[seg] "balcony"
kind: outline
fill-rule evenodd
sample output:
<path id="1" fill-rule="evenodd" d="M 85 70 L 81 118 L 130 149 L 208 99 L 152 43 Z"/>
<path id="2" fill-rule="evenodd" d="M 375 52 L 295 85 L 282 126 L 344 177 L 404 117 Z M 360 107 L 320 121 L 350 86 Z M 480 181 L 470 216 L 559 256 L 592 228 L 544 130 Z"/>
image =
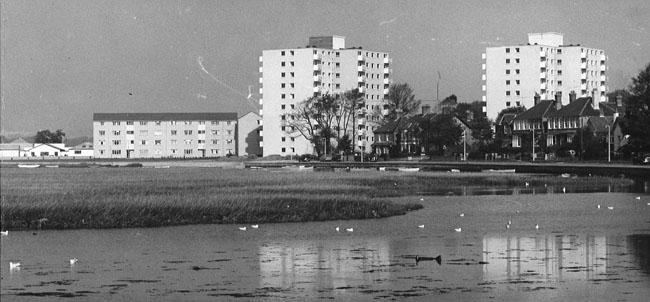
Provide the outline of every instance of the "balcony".
<path id="1" fill-rule="evenodd" d="M 392 59 L 387 57 L 385 58 L 384 58 L 383 62 L 385 63 L 383 64 L 388 64 L 392 63 Z"/>
<path id="2" fill-rule="evenodd" d="M 358 76 L 358 82 L 363 83 L 365 82 L 366 78 L 365 76 Z"/>
<path id="3" fill-rule="evenodd" d="M 600 71 L 606 71 L 606 65 L 601 65 L 600 67 Z"/>
<path id="4" fill-rule="evenodd" d="M 357 146 L 360 147 L 364 147 L 365 143 L 365 141 L 357 141 Z"/>
<path id="5" fill-rule="evenodd" d="M 540 79 L 546 79 L 546 73 L 540 73 Z"/>
<path id="6" fill-rule="evenodd" d="M 259 109 L 259 115 L 262 116 L 263 116 L 263 109 Z"/>
<path id="7" fill-rule="evenodd" d="M 588 63 L 585 62 L 581 63 L 580 68 L 582 69 L 586 69 L 587 68 L 587 64 Z"/>
<path id="8" fill-rule="evenodd" d="M 587 84 L 581 84 L 581 90 L 587 90 Z"/>
<path id="9" fill-rule="evenodd" d="M 263 68 L 261 65 L 259 68 L 259 72 L 262 73 L 263 72 Z"/>
<path id="10" fill-rule="evenodd" d="M 263 56 L 259 56 L 259 62 L 263 62 Z"/>
<path id="11" fill-rule="evenodd" d="M 606 61 L 607 58 L 606 55 L 602 54 L 600 56 L 600 60 L 601 62 Z"/>
<path id="12" fill-rule="evenodd" d="M 584 59 L 584 58 L 588 57 L 587 56 L 586 52 L 582 52 L 580 57 Z"/>
<path id="13" fill-rule="evenodd" d="M 259 105 L 263 105 L 263 100 L 261 97 L 259 100 Z"/>
<path id="14" fill-rule="evenodd" d="M 601 75 L 600 77 L 600 81 L 601 81 L 605 82 L 606 80 L 606 76 L 605 75 Z"/>
<path id="15" fill-rule="evenodd" d="M 383 90 L 383 94 L 385 95 L 389 94 L 389 90 L 390 89 L 386 88 Z"/>
<path id="16" fill-rule="evenodd" d="M 582 73 L 581 76 L 581 80 L 586 80 L 587 76 L 587 74 L 586 73 Z"/>
<path id="17" fill-rule="evenodd" d="M 390 74 L 392 73 L 392 69 L 390 68 L 384 68 L 383 73 L 386 74 Z"/>
<path id="18" fill-rule="evenodd" d="M 366 130 L 358 129 L 356 133 L 358 134 L 356 135 L 364 135 L 366 134 L 365 131 Z"/>
<path id="19" fill-rule="evenodd" d="M 607 87 L 604 85 L 600 85 L 599 90 L 600 91 L 607 91 Z"/>
<path id="20" fill-rule="evenodd" d="M 262 95 L 263 93 L 263 89 L 261 86 L 259 89 L 259 94 Z"/>
<path id="21" fill-rule="evenodd" d="M 322 80 L 322 76 L 320 75 L 314 75 L 313 77 L 313 81 L 316 82 L 321 82 Z"/>
<path id="22" fill-rule="evenodd" d="M 482 91 L 486 91 L 486 85 L 482 85 Z"/>
<path id="23" fill-rule="evenodd" d="M 365 89 L 365 87 L 358 87 L 359 94 L 360 93 L 364 93 Z"/>
<path id="24" fill-rule="evenodd" d="M 321 91 L 321 87 L 319 86 L 315 87 L 313 87 L 313 92 L 315 93 L 319 93 Z"/>
<path id="25" fill-rule="evenodd" d="M 263 83 L 263 79 L 261 76 L 259 79 L 259 83 L 262 84 Z"/>
<path id="26" fill-rule="evenodd" d="M 484 62 L 482 65 L 482 70 L 486 70 L 486 65 Z"/>
<path id="27" fill-rule="evenodd" d="M 322 58 L 321 54 L 313 54 L 313 60 L 320 61 L 322 60 Z"/>
<path id="28" fill-rule="evenodd" d="M 321 71 L 321 66 L 319 65 L 313 65 L 313 70 L 316 71 Z"/>
<path id="29" fill-rule="evenodd" d="M 481 56 L 484 61 L 486 58 L 486 53 L 482 53 L 482 54 Z"/>
<path id="30" fill-rule="evenodd" d="M 360 65 L 362 66 L 358 66 L 357 71 L 360 72 L 365 72 L 366 70 L 366 69 L 365 65 Z"/>
<path id="31" fill-rule="evenodd" d="M 357 61 L 365 61 L 365 57 L 361 55 L 358 55 L 357 57 Z"/>
<path id="32" fill-rule="evenodd" d="M 391 82 L 389 78 L 384 78 L 383 81 L 384 84 L 390 84 Z"/>
<path id="33" fill-rule="evenodd" d="M 540 62 L 540 68 L 546 68 L 547 66 L 547 61 L 544 61 Z"/>
<path id="34" fill-rule="evenodd" d="M 543 89 L 541 90 L 546 89 L 547 89 L 547 83 L 541 83 L 540 85 L 540 89 Z"/>
<path id="35" fill-rule="evenodd" d="M 542 51 L 540 51 L 540 57 L 546 57 L 546 52 Z"/>
<path id="36" fill-rule="evenodd" d="M 357 124 L 360 125 L 364 125 L 366 122 L 366 120 L 362 118 L 363 119 L 359 119 Z"/>

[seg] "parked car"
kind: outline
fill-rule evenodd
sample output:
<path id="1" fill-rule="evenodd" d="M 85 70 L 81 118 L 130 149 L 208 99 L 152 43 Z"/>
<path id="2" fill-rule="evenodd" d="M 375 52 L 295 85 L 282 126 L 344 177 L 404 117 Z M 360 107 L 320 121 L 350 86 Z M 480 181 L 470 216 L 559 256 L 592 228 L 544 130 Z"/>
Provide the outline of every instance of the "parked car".
<path id="1" fill-rule="evenodd" d="M 646 156 L 642 161 L 641 164 L 644 165 L 650 165 L 650 156 Z"/>
<path id="2" fill-rule="evenodd" d="M 315 156 L 311 154 L 303 154 L 299 156 L 298 159 L 299 162 L 309 162 L 315 160 L 316 160 L 316 156 Z"/>
<path id="3" fill-rule="evenodd" d="M 364 153 L 363 162 L 377 161 L 377 156 L 374 154 L 368 153 Z M 358 152 L 356 152 L 354 158 L 355 161 L 361 161 L 361 154 Z"/>

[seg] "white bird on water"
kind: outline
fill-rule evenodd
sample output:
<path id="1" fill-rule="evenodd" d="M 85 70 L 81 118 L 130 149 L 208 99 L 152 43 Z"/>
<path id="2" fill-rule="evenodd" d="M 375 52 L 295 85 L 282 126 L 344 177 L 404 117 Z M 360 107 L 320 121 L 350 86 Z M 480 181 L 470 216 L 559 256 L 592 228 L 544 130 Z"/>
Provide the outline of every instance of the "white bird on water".
<path id="1" fill-rule="evenodd" d="M 529 185 L 529 182 L 525 182 L 525 187 L 529 187 L 530 183 Z"/>
<path id="2" fill-rule="evenodd" d="M 239 230 L 244 231 L 248 230 L 247 229 L 247 227 L 243 226 L 245 227 L 239 227 Z"/>
<path id="3" fill-rule="evenodd" d="M 426 226 L 422 225 L 419 225 L 418 228 L 423 228 Z"/>
<path id="4" fill-rule="evenodd" d="M 562 189 L 563 193 L 566 193 L 566 187 L 563 187 Z"/>
<path id="5" fill-rule="evenodd" d="M 462 230 L 462 228 L 455 228 L 455 230 L 454 228 L 455 232 L 461 232 Z"/>
<path id="6" fill-rule="evenodd" d="M 535 226 L 536 230 L 539 230 L 539 226 L 537 223 Z"/>
<path id="7" fill-rule="evenodd" d="M 599 205 L 598 203 L 597 208 L 600 209 L 601 207 L 600 203 Z"/>
<path id="8" fill-rule="evenodd" d="M 334 229 L 338 232 L 340 231 L 340 227 L 338 226 Z"/>
<path id="9" fill-rule="evenodd" d="M 612 210 L 615 208 L 612 206 L 608 206 L 608 208 L 607 206 L 608 210 Z"/>
<path id="10" fill-rule="evenodd" d="M 464 213 L 460 213 L 459 215 L 460 217 L 464 217 L 466 215 Z"/>
<path id="11" fill-rule="evenodd" d="M 260 228 L 259 227 L 259 225 L 257 224 L 253 225 L 251 225 L 251 228 L 256 229 Z"/>
<path id="12" fill-rule="evenodd" d="M 510 228 L 510 224 L 506 224 L 506 229 L 509 229 Z"/>
<path id="13" fill-rule="evenodd" d="M 637 200 L 640 200 L 641 198 L 642 197 L 638 196 L 634 198 Z"/>
<path id="14" fill-rule="evenodd" d="M 0 235 L 3 236 L 8 236 L 8 231 L 0 231 Z"/>
<path id="15" fill-rule="evenodd" d="M 10 271 L 11 270 L 16 270 L 20 268 L 21 263 L 19 262 L 9 262 Z"/>
<path id="16" fill-rule="evenodd" d="M 77 258 L 73 258 L 69 260 L 69 262 L 71 266 L 75 265 L 78 261 L 78 260 Z"/>
<path id="17" fill-rule="evenodd" d="M 348 232 L 352 232 L 355 230 L 352 228 L 346 228 L 346 231 Z"/>

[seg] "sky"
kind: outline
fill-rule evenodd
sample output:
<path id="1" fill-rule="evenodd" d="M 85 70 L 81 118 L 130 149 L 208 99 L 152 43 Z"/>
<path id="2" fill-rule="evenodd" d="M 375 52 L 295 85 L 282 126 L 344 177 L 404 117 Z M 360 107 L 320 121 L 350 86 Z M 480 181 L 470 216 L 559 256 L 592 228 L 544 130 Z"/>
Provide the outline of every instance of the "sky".
<path id="1" fill-rule="evenodd" d="M 436 80 L 440 72 L 440 99 L 454 93 L 462 102 L 481 99 L 481 55 L 487 47 L 526 43 L 529 32 L 563 32 L 565 44 L 579 44 L 604 50 L 608 56 L 608 85 L 610 90 L 627 87 L 642 68 L 650 62 L 650 0 L 533 1 L 349 1 L 227 0 L 199 1 L 174 0 L 146 1 L 119 0 L 101 1 L 95 0 L 37 1 L 7 0 L 0 2 L 0 85 L 0 133 L 4 135 L 32 135 L 40 129 L 62 129 L 71 137 L 92 134 L 92 112 L 198 112 L 235 111 L 241 114 L 256 110 L 259 85 L 258 58 L 264 49 L 305 47 L 311 35 L 341 35 L 346 37 L 346 47 L 361 46 L 366 49 L 390 52 L 393 59 L 394 81 L 409 83 L 418 99 L 436 99 Z M 249 86 L 254 95 L 247 101 Z"/>

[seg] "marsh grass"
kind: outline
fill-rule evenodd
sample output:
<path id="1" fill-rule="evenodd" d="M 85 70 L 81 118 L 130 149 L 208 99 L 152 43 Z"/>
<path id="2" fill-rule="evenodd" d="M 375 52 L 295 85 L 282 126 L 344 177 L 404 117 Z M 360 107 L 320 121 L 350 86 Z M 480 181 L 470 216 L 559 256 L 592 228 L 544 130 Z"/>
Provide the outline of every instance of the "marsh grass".
<path id="1" fill-rule="evenodd" d="M 141 169 L 127 168 L 112 168 L 60 169 L 1 169 L 1 229 L 52 229 L 150 227 L 189 224 L 290 222 L 387 217 L 422 208 L 420 204 L 391 202 L 390 197 L 407 196 L 434 188 L 449 188 L 462 185 L 516 186 L 526 181 L 549 183 L 585 182 L 584 179 L 559 179 L 552 177 L 511 175 L 498 177 L 483 174 L 405 173 L 386 173 L 370 171 L 347 173 L 343 172 L 325 173 L 286 171 L 227 170 L 210 168 Z M 619 180 L 607 178 L 589 178 L 589 182 L 613 183 Z M 40 218 L 47 218 L 46 222 L 38 224 Z"/>

